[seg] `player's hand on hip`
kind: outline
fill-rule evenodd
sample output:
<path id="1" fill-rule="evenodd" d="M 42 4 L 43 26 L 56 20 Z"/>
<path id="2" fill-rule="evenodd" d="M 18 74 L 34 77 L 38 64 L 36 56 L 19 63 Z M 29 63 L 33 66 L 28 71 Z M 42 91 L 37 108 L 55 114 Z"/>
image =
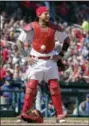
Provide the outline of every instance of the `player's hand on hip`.
<path id="1" fill-rule="evenodd" d="M 53 57 L 52 55 L 52 61 L 53 59 L 56 63 L 60 58 L 60 56 L 58 55 L 54 55 Z"/>
<path id="2" fill-rule="evenodd" d="M 37 59 L 36 59 L 32 57 L 27 57 L 26 59 L 29 64 L 32 65 L 36 64 L 37 63 Z"/>

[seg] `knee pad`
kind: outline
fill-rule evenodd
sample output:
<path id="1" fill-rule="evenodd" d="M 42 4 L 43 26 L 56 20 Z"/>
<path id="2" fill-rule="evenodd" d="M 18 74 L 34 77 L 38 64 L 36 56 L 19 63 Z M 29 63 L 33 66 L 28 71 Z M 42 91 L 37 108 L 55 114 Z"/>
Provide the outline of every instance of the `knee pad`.
<path id="1" fill-rule="evenodd" d="M 26 94 L 29 95 L 35 95 L 37 90 L 38 81 L 36 80 L 31 80 L 29 81 L 28 82 L 26 88 Z"/>
<path id="2" fill-rule="evenodd" d="M 57 79 L 51 79 L 53 80 L 49 80 L 48 84 L 49 82 L 49 86 L 50 94 L 53 95 L 58 95 L 60 92 L 59 84 Z"/>

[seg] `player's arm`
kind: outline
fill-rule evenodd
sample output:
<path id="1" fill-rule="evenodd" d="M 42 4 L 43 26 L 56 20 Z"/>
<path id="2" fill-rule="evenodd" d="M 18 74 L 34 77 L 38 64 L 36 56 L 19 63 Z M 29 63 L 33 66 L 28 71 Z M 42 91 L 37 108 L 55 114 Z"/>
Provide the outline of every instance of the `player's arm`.
<path id="1" fill-rule="evenodd" d="M 24 45 L 22 41 L 18 40 L 17 39 L 17 43 L 16 43 L 18 47 L 19 51 L 24 47 Z"/>
<path id="2" fill-rule="evenodd" d="M 68 49 L 70 45 L 70 40 L 69 35 L 64 41 L 61 51 L 59 54 L 59 56 L 64 56 L 65 53 Z"/>
<path id="3" fill-rule="evenodd" d="M 62 60 L 65 53 L 68 49 L 70 44 L 70 40 L 68 34 L 65 33 L 67 32 L 61 32 L 57 31 L 55 35 L 55 39 L 58 40 L 56 41 L 60 43 L 57 45 L 61 44 L 61 48 L 58 47 L 57 49 L 58 53 L 57 57 L 56 55 L 55 58 L 57 62 L 58 67 L 63 70 L 65 70 L 65 65 Z M 58 51 L 58 49 L 59 49 L 59 50 Z"/>
<path id="4" fill-rule="evenodd" d="M 57 47 L 58 55 L 59 57 L 63 57 L 65 52 L 68 50 L 70 43 L 70 39 L 67 33 L 65 32 L 61 32 L 57 31 L 55 35 L 55 39 L 57 40 L 58 49 Z M 61 45 L 61 48 L 58 46 Z M 55 42 L 55 44 L 56 44 L 56 43 Z M 59 44 L 58 45 L 58 43 L 59 43 Z"/>
<path id="5" fill-rule="evenodd" d="M 27 42 L 27 33 L 23 30 L 20 34 L 19 36 L 16 44 L 17 44 L 19 51 L 21 51 L 24 47 L 24 43 Z"/>
<path id="6" fill-rule="evenodd" d="M 19 51 L 23 49 L 24 47 L 24 43 L 27 42 L 28 42 L 28 44 L 30 47 L 33 40 L 34 34 L 34 30 L 31 25 L 32 24 L 29 24 L 25 26 L 24 29 L 18 38 L 17 44 L 19 49 Z M 34 58 L 33 58 L 28 55 L 28 56 L 25 57 L 25 61 L 29 63 L 31 65 L 32 65 L 36 62 Z"/>
<path id="7" fill-rule="evenodd" d="M 34 32 L 31 24 L 29 24 L 25 26 L 22 31 L 18 38 L 17 43 L 17 45 L 19 49 L 20 50 L 24 48 L 24 43 L 27 42 L 28 42 L 28 43 L 30 46 L 33 39 L 33 36 Z"/>
<path id="8" fill-rule="evenodd" d="M 54 26 L 52 27 L 56 29 L 54 30 L 57 30 L 61 32 L 63 32 L 65 30 L 63 26 L 60 24 L 58 25 L 51 22 L 50 21 L 50 25 Z"/>

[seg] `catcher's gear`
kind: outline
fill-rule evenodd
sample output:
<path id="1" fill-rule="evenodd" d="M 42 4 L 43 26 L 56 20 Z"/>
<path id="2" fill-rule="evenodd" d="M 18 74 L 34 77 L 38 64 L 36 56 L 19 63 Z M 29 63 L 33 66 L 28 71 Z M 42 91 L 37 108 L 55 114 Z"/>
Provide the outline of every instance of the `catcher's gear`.
<path id="1" fill-rule="evenodd" d="M 60 70 L 64 71 L 66 68 L 65 64 L 63 63 L 61 59 L 60 58 L 57 62 L 57 65 L 59 69 L 60 72 Z"/>
<path id="2" fill-rule="evenodd" d="M 22 113 L 26 113 L 29 109 L 30 111 L 31 106 L 32 108 L 33 103 L 36 93 L 38 82 L 37 80 L 30 80 L 30 82 L 29 80 L 26 88 L 26 92 L 25 96 L 24 103 L 22 111 Z"/>
<path id="3" fill-rule="evenodd" d="M 29 113 L 22 113 L 21 115 L 21 119 L 28 122 L 29 123 L 43 123 L 43 118 L 40 112 L 41 111 L 34 109 L 36 110 L 33 110 Z"/>
<path id="4" fill-rule="evenodd" d="M 64 42 L 61 52 L 59 54 L 60 58 L 61 57 L 57 62 L 57 63 L 59 70 L 63 70 L 63 72 L 66 68 L 65 64 L 63 64 L 62 59 L 64 56 L 64 54 L 68 49 L 70 45 L 70 38 L 68 36 L 64 41 Z"/>
<path id="5" fill-rule="evenodd" d="M 52 101 L 56 111 L 56 114 L 59 115 L 63 113 L 62 105 L 61 96 L 61 92 L 60 94 L 61 91 L 60 90 L 59 83 L 57 79 L 53 79 L 49 80 L 48 84 L 49 82 L 49 88 L 51 96 Z"/>

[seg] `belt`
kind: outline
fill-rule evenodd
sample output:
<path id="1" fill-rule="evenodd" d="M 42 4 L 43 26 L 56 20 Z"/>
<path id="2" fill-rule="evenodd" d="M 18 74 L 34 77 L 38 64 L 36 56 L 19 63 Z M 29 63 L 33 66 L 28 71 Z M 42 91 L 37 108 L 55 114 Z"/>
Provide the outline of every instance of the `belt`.
<path id="1" fill-rule="evenodd" d="M 47 56 L 41 57 L 43 56 L 39 57 L 31 55 L 30 55 L 30 57 L 40 59 L 47 60 L 52 59 L 52 56 Z"/>

